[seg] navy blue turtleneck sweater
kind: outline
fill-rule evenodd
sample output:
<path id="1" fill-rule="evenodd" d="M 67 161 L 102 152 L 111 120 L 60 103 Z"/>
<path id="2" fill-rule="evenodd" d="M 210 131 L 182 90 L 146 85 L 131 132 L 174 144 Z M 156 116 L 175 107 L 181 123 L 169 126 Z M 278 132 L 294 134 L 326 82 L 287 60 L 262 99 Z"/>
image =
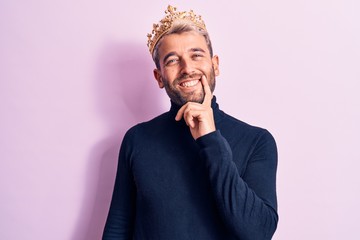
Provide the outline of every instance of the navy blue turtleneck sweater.
<path id="1" fill-rule="evenodd" d="M 121 146 L 117 172 L 112 201 L 103 236 L 103 240 L 135 239 L 140 240 L 181 240 L 194 239 L 198 240 L 227 239 L 255 240 L 270 239 L 275 231 L 278 219 L 277 211 L 276 186 L 277 151 L 274 139 L 267 130 L 251 126 L 224 113 L 219 108 L 214 96 L 212 103 L 216 127 L 216 131 L 194 140 L 184 120 L 177 122 L 175 116 L 180 107 L 172 103 L 171 110 L 150 121 L 136 125 L 126 133 Z"/>

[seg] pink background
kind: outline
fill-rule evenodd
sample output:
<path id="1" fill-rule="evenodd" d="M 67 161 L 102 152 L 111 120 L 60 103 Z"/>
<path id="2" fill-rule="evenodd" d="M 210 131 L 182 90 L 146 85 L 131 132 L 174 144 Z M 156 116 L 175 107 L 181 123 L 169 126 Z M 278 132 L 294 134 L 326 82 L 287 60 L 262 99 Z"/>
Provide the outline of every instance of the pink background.
<path id="1" fill-rule="evenodd" d="M 125 131 L 137 122 L 148 120 L 169 108 L 169 101 L 164 91 L 158 89 L 152 75 L 153 64 L 146 46 L 146 34 L 151 30 L 152 24 L 161 18 L 168 2 L 159 0 L 139 1 L 1 0 L 0 5 L 0 213 L 0 239 L 14 239 L 93 240 L 100 239 L 112 192 L 118 149 Z M 323 0 L 225 1 L 199 1 L 171 1 L 182 10 L 193 9 L 204 17 L 211 35 L 215 52 L 220 56 L 221 71 L 215 93 L 222 109 L 243 121 L 269 129 L 276 138 L 279 150 L 278 193 L 280 221 L 274 239 L 280 240 L 327 239 L 359 239 L 360 165 L 359 137 L 360 133 L 360 2 L 356 0 Z"/>

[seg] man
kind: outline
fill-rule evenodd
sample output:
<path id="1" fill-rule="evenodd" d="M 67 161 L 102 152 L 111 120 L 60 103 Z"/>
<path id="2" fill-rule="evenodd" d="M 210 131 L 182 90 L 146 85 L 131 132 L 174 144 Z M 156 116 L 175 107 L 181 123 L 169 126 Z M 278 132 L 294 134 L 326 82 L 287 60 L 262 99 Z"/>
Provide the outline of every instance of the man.
<path id="1" fill-rule="evenodd" d="M 166 15 L 148 36 L 148 45 L 156 66 L 154 75 L 160 88 L 164 87 L 171 101 L 171 110 L 150 121 L 136 125 L 126 133 L 120 151 L 118 168 L 112 201 L 103 236 L 104 240 L 127 239 L 151 239 L 155 240 L 194 239 L 204 240 L 221 239 L 270 239 L 275 231 L 278 219 L 275 186 L 277 162 L 277 153 L 275 141 L 267 130 L 251 126 L 232 117 L 220 110 L 213 93 L 215 86 L 215 77 L 219 75 L 219 57 L 213 54 L 210 40 L 203 20 L 192 12 L 177 12 L 175 8 L 169 6 Z"/>

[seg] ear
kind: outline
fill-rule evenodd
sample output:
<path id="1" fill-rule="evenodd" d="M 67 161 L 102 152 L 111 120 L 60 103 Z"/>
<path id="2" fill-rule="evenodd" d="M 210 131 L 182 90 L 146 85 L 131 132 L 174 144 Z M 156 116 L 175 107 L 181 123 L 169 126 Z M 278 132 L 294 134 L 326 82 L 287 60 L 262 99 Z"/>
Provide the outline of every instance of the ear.
<path id="1" fill-rule="evenodd" d="M 216 55 L 215 54 L 212 58 L 212 62 L 215 74 L 215 76 L 218 76 L 220 74 L 219 67 L 219 57 Z"/>
<path id="2" fill-rule="evenodd" d="M 154 69 L 153 72 L 155 79 L 157 82 L 160 88 L 164 88 L 164 84 L 163 82 L 161 73 L 159 69 Z"/>

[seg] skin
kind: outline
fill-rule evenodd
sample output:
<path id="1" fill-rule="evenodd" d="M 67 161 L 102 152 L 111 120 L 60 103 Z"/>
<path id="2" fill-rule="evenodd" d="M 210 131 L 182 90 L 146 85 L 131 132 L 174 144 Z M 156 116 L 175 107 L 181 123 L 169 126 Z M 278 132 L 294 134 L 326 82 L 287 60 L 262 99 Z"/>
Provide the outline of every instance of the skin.
<path id="1" fill-rule="evenodd" d="M 211 57 L 204 37 L 196 32 L 186 32 L 179 34 L 171 34 L 164 37 L 159 47 L 160 69 L 154 69 L 154 76 L 160 88 L 164 88 L 172 101 L 181 106 L 174 120 L 179 121 L 183 118 L 188 126 L 194 139 L 201 137 L 216 130 L 214 121 L 213 112 L 211 106 L 212 93 L 215 87 L 215 76 L 219 76 L 219 63 L 218 56 Z"/>

